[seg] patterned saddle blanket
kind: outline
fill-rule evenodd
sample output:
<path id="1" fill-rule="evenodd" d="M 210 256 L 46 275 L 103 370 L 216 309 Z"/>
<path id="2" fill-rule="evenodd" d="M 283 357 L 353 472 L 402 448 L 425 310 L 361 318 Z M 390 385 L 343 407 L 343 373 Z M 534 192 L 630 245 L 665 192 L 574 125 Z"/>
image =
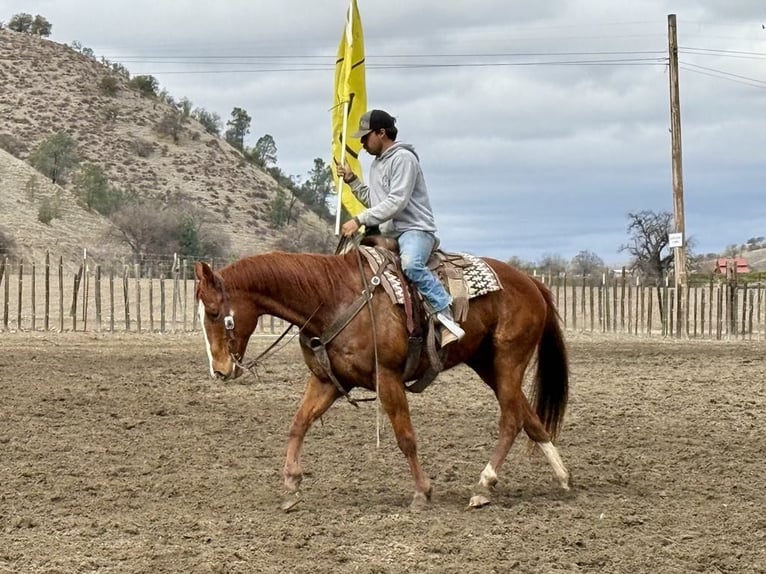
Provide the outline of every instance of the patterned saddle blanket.
<path id="1" fill-rule="evenodd" d="M 502 286 L 495 272 L 483 259 L 469 254 L 447 253 L 437 249 L 427 264 L 438 276 L 453 299 L 453 313 L 456 320 L 463 321 L 468 317 L 468 300 L 494 291 L 501 290 Z M 383 272 L 381 283 L 394 304 L 404 304 L 404 288 L 398 276 L 393 270 L 389 269 Z M 360 244 L 359 248 L 374 274 L 386 259 L 379 248 Z"/>

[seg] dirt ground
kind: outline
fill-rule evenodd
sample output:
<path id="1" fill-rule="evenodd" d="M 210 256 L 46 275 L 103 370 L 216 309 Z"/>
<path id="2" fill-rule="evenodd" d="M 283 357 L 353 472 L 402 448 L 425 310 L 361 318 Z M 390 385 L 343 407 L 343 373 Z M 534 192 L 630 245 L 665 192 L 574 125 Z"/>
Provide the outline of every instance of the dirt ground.
<path id="1" fill-rule="evenodd" d="M 34 335 L 17 333 L 0 335 L 0 572 L 28 573 L 143 572 L 471 573 L 475 572 L 766 573 L 766 492 L 764 488 L 766 344 L 762 343 L 682 342 L 569 334 L 572 371 L 572 400 L 558 446 L 575 480 L 571 493 L 561 491 L 541 454 L 528 455 L 525 438 L 516 441 L 491 507 L 466 511 L 467 501 L 495 442 L 497 408 L 491 393 L 466 369 L 446 373 L 423 395 L 410 397 L 422 460 L 434 483 L 432 508 L 418 513 L 408 511 L 413 485 L 386 420 L 379 449 L 375 447 L 376 404 L 367 402 L 358 409 L 339 401 L 307 437 L 303 501 L 290 513 L 281 512 L 281 474 L 288 426 L 301 394 L 306 371 L 293 342 L 269 362 L 260 375 L 225 384 L 209 379 L 201 335 Z M 272 340 L 259 336 L 249 354 Z"/>

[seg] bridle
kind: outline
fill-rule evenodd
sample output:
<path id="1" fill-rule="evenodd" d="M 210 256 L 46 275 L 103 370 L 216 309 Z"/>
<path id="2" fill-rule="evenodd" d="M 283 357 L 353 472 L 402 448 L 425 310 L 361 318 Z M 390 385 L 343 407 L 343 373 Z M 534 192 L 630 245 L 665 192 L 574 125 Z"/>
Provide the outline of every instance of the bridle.
<path id="1" fill-rule="evenodd" d="M 223 320 L 227 341 L 227 348 L 230 356 L 233 362 L 236 366 L 244 371 L 248 371 L 253 374 L 256 378 L 260 379 L 257 369 L 269 355 L 275 354 L 292 341 L 295 337 L 301 333 L 322 306 L 320 302 L 320 304 L 299 329 L 277 349 L 277 347 L 281 342 L 295 326 L 293 323 L 289 324 L 276 340 L 266 349 L 254 358 L 249 360 L 245 363 L 242 362 L 242 356 L 232 350 L 235 342 L 234 333 L 235 325 L 234 318 L 229 308 L 229 313 L 223 316 Z"/>

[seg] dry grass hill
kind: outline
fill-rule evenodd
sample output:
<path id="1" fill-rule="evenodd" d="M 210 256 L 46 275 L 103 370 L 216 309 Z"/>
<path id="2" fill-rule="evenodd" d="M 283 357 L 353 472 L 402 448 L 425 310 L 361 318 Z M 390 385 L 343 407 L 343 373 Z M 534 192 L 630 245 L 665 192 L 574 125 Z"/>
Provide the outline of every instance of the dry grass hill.
<path id="1" fill-rule="evenodd" d="M 14 239 L 21 255 L 30 256 L 47 248 L 57 248 L 67 254 L 87 248 L 118 255 L 128 250 L 109 229 L 113 225 L 105 218 L 78 205 L 67 188 L 59 189 L 23 162 L 41 141 L 63 130 L 75 140 L 81 161 L 101 166 L 112 185 L 166 198 L 181 193 L 210 212 L 210 227 L 229 238 L 231 257 L 273 249 L 285 233 L 296 234 L 295 228 L 280 232 L 269 227 L 270 204 L 278 188 L 276 180 L 250 163 L 223 139 L 210 135 L 195 119 L 187 120 L 177 140 L 159 134 L 156 128 L 164 116 L 175 109 L 161 100 L 144 97 L 129 87 L 126 79 L 111 72 L 99 62 L 63 45 L 35 36 L 0 29 L 0 136 L 19 144 L 12 155 L 0 153 L 0 230 Z M 62 200 L 61 217 L 46 225 L 36 219 L 41 201 L 58 193 Z M 329 233 L 329 226 L 306 209 L 301 209 L 299 226 Z M 107 75 L 118 79 L 116 94 L 105 95 L 99 84 Z"/>

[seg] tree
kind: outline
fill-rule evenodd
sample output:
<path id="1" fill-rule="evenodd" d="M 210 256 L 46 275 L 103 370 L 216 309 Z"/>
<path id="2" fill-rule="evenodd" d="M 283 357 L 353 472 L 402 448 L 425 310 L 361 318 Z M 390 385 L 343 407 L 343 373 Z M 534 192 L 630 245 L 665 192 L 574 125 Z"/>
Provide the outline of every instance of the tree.
<path id="1" fill-rule="evenodd" d="M 266 134 L 258 139 L 254 148 L 250 149 L 249 157 L 255 164 L 262 168 L 267 168 L 276 164 L 277 158 L 277 149 L 273 136 Z"/>
<path id="2" fill-rule="evenodd" d="M 52 26 L 50 22 L 46 19 L 40 15 L 36 15 L 31 25 L 30 30 L 30 34 L 37 35 L 42 37 L 46 37 L 50 36 L 52 30 Z"/>
<path id="3" fill-rule="evenodd" d="M 620 247 L 620 251 L 628 251 L 632 257 L 630 264 L 631 269 L 639 272 L 647 278 L 654 281 L 657 288 L 657 299 L 660 310 L 660 316 L 665 320 L 663 293 L 660 287 L 662 280 L 671 269 L 673 264 L 673 252 L 669 250 L 665 252 L 669 242 L 669 235 L 673 230 L 673 214 L 667 211 L 656 213 L 648 209 L 640 212 L 627 214 L 630 221 L 627 229 L 630 235 L 629 243 Z"/>
<path id="4" fill-rule="evenodd" d="M 546 274 L 557 276 L 566 271 L 567 263 L 565 259 L 560 254 L 544 254 L 537 267 Z"/>
<path id="5" fill-rule="evenodd" d="M 236 106 L 231 113 L 231 118 L 226 124 L 228 128 L 225 133 L 225 138 L 228 143 L 241 151 L 245 151 L 244 143 L 244 139 L 250 132 L 251 118 L 245 110 Z"/>
<path id="6" fill-rule="evenodd" d="M 203 108 L 196 108 L 192 114 L 193 117 L 202 125 L 206 132 L 212 135 L 220 136 L 222 121 L 219 115 L 214 112 L 209 112 Z"/>
<path id="7" fill-rule="evenodd" d="M 152 75 L 139 75 L 131 79 L 128 83 L 129 87 L 138 91 L 143 96 L 152 98 L 157 96 L 159 85 L 158 81 Z"/>
<path id="8" fill-rule="evenodd" d="M 574 274 L 589 276 L 596 272 L 604 267 L 604 261 L 595 253 L 587 250 L 582 250 L 570 260 L 570 269 Z"/>
<path id="9" fill-rule="evenodd" d="M 42 142 L 30 156 L 30 163 L 44 175 L 50 178 L 54 184 L 64 184 L 69 171 L 77 165 L 79 161 L 74 140 L 66 132 L 58 132 Z"/>
<path id="10" fill-rule="evenodd" d="M 659 285 L 662 278 L 672 269 L 674 252 L 667 250 L 669 239 L 668 235 L 673 231 L 673 214 L 666 211 L 656 213 L 647 209 L 640 212 L 628 214 L 629 222 L 627 230 L 630 235 L 630 239 L 628 243 L 620 247 L 620 251 L 626 251 L 633 257 L 629 265 L 632 270 L 638 271 L 646 277 L 652 279 Z"/>
<path id="11" fill-rule="evenodd" d="M 8 24 L 8 29 L 21 33 L 30 33 L 34 19 L 32 15 L 27 13 L 19 13 L 14 15 L 13 15 Z"/>
<path id="12" fill-rule="evenodd" d="M 277 228 L 285 226 L 289 220 L 289 213 L 288 202 L 285 191 L 281 188 L 278 188 L 275 196 L 270 205 L 269 217 L 272 227 Z"/>
<path id="13" fill-rule="evenodd" d="M 110 186 L 106 176 L 100 166 L 89 164 L 85 164 L 77 175 L 74 182 L 74 191 L 77 197 L 90 209 L 94 210 L 103 215 L 108 215 L 120 208 L 123 201 L 123 195 L 121 190 Z"/>
<path id="14" fill-rule="evenodd" d="M 328 219 L 331 217 L 327 199 L 333 190 L 333 179 L 331 169 L 320 157 L 314 159 L 314 164 L 313 169 L 309 172 L 307 181 L 302 185 L 301 192 L 304 202 L 310 206 L 320 216 Z"/>
<path id="15" fill-rule="evenodd" d="M 529 273 L 535 268 L 535 264 L 532 262 L 524 260 L 517 256 L 511 256 L 507 261 L 508 264 L 516 268 Z"/>

